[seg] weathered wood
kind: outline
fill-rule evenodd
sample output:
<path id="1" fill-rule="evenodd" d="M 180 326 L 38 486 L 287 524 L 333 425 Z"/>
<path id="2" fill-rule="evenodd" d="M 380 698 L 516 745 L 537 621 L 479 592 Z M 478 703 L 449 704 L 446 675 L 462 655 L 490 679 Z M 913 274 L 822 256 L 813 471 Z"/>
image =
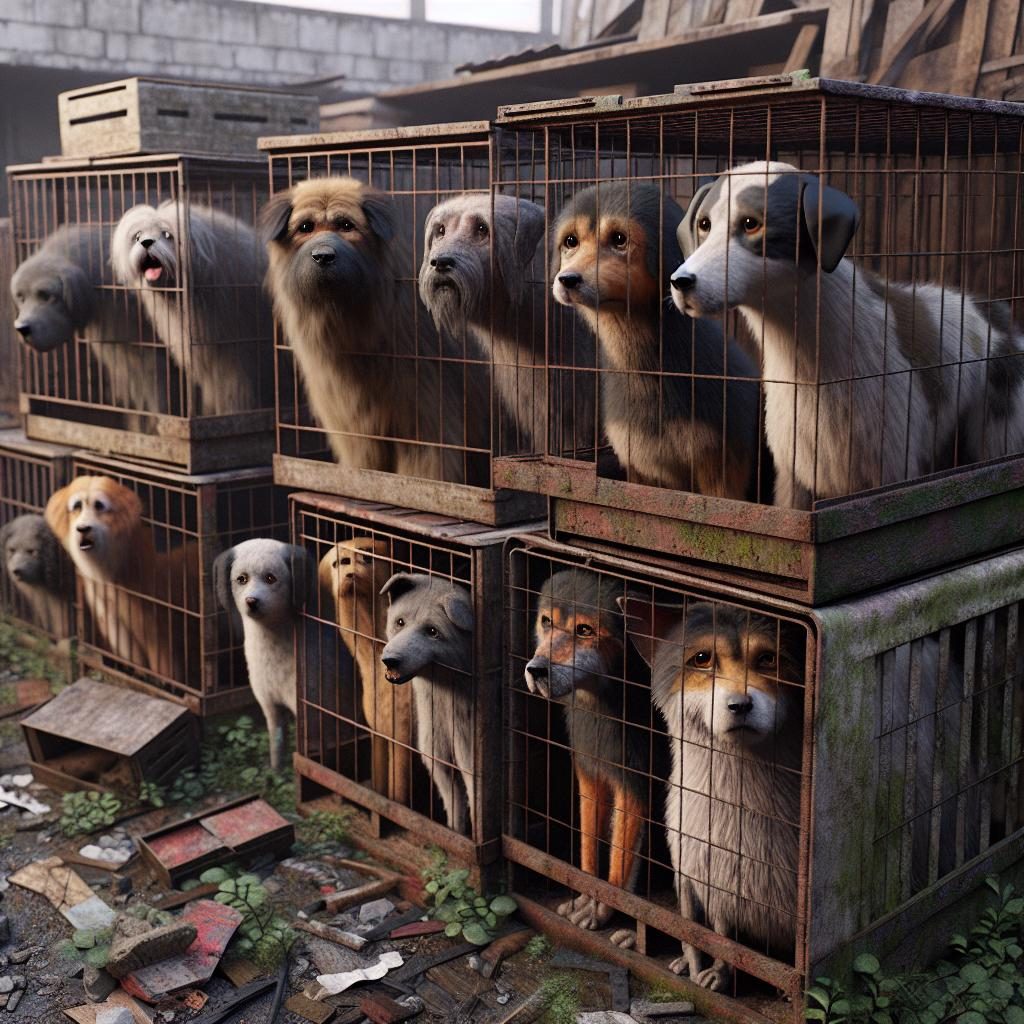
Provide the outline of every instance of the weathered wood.
<path id="1" fill-rule="evenodd" d="M 964 7 L 962 18 L 957 61 L 952 80 L 949 85 L 949 91 L 965 95 L 973 95 L 976 89 L 985 49 L 986 35 L 992 0 L 970 0 Z"/>
<path id="2" fill-rule="evenodd" d="M 900 74 L 914 55 L 922 37 L 926 38 L 941 26 L 954 8 L 962 0 L 930 0 L 902 35 L 883 55 L 876 70 L 868 79 L 871 84 L 892 85 L 899 81 Z"/>
<path id="3" fill-rule="evenodd" d="M 807 67 L 811 53 L 820 33 L 819 25 L 804 25 L 800 30 L 785 64 L 784 71 L 790 73 Z"/>

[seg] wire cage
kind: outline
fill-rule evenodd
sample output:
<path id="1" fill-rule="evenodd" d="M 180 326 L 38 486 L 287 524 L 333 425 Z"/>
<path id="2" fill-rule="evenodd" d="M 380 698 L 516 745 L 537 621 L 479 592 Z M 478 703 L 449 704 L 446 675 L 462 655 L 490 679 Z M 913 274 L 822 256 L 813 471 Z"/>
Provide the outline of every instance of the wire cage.
<path id="1" fill-rule="evenodd" d="M 500 834 L 500 773 L 489 770 L 489 761 L 500 742 L 499 705 L 502 667 L 501 583 L 502 547 L 510 532 L 457 519 L 353 500 L 299 492 L 291 496 L 293 542 L 306 548 L 318 565 L 318 597 L 307 604 L 299 634 L 298 673 L 299 702 L 296 765 L 304 798 L 326 789 L 369 811 L 378 832 L 387 821 L 442 847 L 468 864 L 486 865 L 497 860 Z"/>
<path id="2" fill-rule="evenodd" d="M 117 499 L 109 500 L 119 521 L 111 546 L 114 550 L 120 538 L 137 546 L 124 561 L 116 550 L 109 556 L 125 569 L 106 570 L 114 582 L 93 583 L 77 577 L 78 649 L 82 663 L 131 685 L 183 703 L 196 714 L 207 716 L 233 711 L 253 703 L 245 661 L 241 623 L 219 606 L 213 589 L 213 561 L 223 550 L 254 537 L 288 540 L 287 494 L 273 485 L 269 468 L 191 475 L 78 451 L 72 462 L 72 477 L 105 476 L 137 496 L 141 505 L 141 531 L 132 535 L 126 523 L 130 521 Z"/>
<path id="3" fill-rule="evenodd" d="M 499 109 L 494 190 L 543 202 L 548 220 L 546 349 L 552 396 L 589 390 L 594 416 L 571 432 L 550 430 L 548 449 L 500 458 L 494 468 L 498 484 L 550 495 L 553 535 L 611 549 L 621 544 L 698 566 L 707 576 L 818 604 L 984 554 L 1021 540 L 1021 518 L 1011 511 L 1024 469 L 1022 290 L 1022 120 L 1020 106 L 796 76 L 679 86 L 675 94 L 630 100 L 602 97 Z M 580 335 L 597 339 L 596 368 L 574 361 Z"/>
<path id="4" fill-rule="evenodd" d="M 268 463 L 273 449 L 273 393 L 272 314 L 263 287 L 267 258 L 252 226 L 268 192 L 263 161 L 171 154 L 155 156 L 65 160 L 8 167 L 16 272 L 12 280 L 21 344 L 19 370 L 26 429 L 30 437 L 180 466 L 190 473 Z"/>
<path id="5" fill-rule="evenodd" d="M 542 209 L 524 197 L 492 194 L 493 131 L 483 121 L 262 139 L 260 144 L 269 154 L 272 191 L 277 196 L 310 179 L 352 178 L 387 196 L 386 223 L 370 226 L 366 249 L 374 254 L 368 270 L 349 247 L 330 263 L 339 277 L 331 289 L 346 300 L 329 323 L 333 362 L 316 347 L 310 308 L 327 302 L 276 298 L 276 308 L 295 308 L 295 338 L 277 325 L 277 449 L 274 478 L 286 485 L 387 503 L 395 502 L 394 475 L 403 475 L 402 505 L 497 525 L 526 521 L 543 513 L 543 500 L 492 485 L 491 457 L 498 450 L 529 453 L 547 426 L 546 375 L 543 350 Z M 311 255 L 297 248 L 305 239 L 295 221 L 283 230 L 280 260 L 291 272 Z M 337 413 L 342 404 L 359 411 L 357 416 Z"/>
<path id="6" fill-rule="evenodd" d="M 74 636 L 74 570 L 41 518 L 50 495 L 69 480 L 72 449 L 28 440 L 20 429 L 0 430 L 0 612 L 26 626 L 39 630 L 56 641 Z"/>
<path id="7" fill-rule="evenodd" d="M 1005 555 L 861 599 L 808 612 L 797 604 L 710 585 L 682 574 L 533 537 L 509 542 L 506 567 L 507 670 L 505 680 L 506 787 L 503 844 L 513 890 L 577 925 L 690 976 L 700 1011 L 733 1020 L 803 1020 L 803 992 L 817 975 L 843 976 L 858 951 L 870 951 L 905 970 L 938 954 L 956 919 L 957 905 L 993 871 L 1007 871 L 1020 857 L 1024 807 L 1021 798 L 1024 651 L 1021 640 L 1024 553 Z"/>

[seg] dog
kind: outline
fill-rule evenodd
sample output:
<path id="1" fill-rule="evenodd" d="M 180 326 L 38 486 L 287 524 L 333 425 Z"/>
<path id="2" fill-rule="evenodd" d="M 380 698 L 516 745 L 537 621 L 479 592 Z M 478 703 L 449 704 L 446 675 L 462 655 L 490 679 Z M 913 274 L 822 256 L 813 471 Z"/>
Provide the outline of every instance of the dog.
<path id="1" fill-rule="evenodd" d="M 273 373 L 272 316 L 261 286 L 267 269 L 266 254 L 253 228 L 236 217 L 210 207 L 169 199 L 156 208 L 144 204 L 131 207 L 117 223 L 111 238 L 111 261 L 117 281 L 133 289 L 145 313 L 194 395 L 191 407 L 198 415 L 221 415 L 254 410 L 270 404 Z"/>
<path id="2" fill-rule="evenodd" d="M 81 580 L 84 601 L 107 648 L 119 659 L 173 681 L 186 681 L 185 645 L 177 620 L 186 610 L 199 608 L 199 546 L 190 542 L 166 552 L 157 552 L 152 529 L 143 522 L 141 501 L 133 491 L 107 476 L 80 476 L 51 496 L 45 510 L 46 522 L 70 556 Z"/>
<path id="3" fill-rule="evenodd" d="M 297 711 L 295 630 L 299 614 L 306 600 L 313 569 L 312 558 L 304 548 L 269 539 L 250 539 L 218 555 L 213 564 L 214 588 L 219 604 L 231 615 L 236 611 L 241 618 L 249 683 L 266 721 L 270 740 L 270 766 L 275 772 L 280 768 L 284 743 L 284 725 L 278 709 L 287 709 L 295 718 Z"/>
<path id="4" fill-rule="evenodd" d="M 84 337 L 90 352 L 104 371 L 105 379 L 97 382 L 88 397 L 98 404 L 153 413 L 168 413 L 170 400 L 165 353 L 159 346 L 143 344 L 139 332 L 139 311 L 134 296 L 108 288 L 104 271 L 108 261 L 108 231 L 99 225 L 63 225 L 47 237 L 40 249 L 18 267 L 11 279 L 10 288 L 17 315 L 14 326 L 24 343 L 38 352 L 49 352 L 72 342 L 77 332 Z"/>
<path id="5" fill-rule="evenodd" d="M 630 892 L 634 889 L 639 861 L 637 856 L 649 814 L 648 779 L 650 768 L 649 737 L 639 723 L 650 719 L 650 698 L 646 698 L 646 719 L 628 710 L 632 687 L 624 683 L 625 639 L 622 615 L 616 599 L 624 594 L 621 582 L 594 573 L 569 569 L 554 573 L 543 585 L 539 596 L 535 626 L 536 649 L 524 672 L 529 691 L 562 704 L 578 787 L 581 870 L 599 877 L 599 842 L 607 837 L 611 818 L 608 883 Z M 582 894 L 558 906 L 558 913 L 584 929 L 600 929 L 610 921 L 614 908 Z M 612 941 L 620 945 L 631 945 L 635 935 L 629 930 L 613 932 Z"/>
<path id="6" fill-rule="evenodd" d="M 755 367 L 739 345 L 709 322 L 666 314 L 663 308 L 660 265 L 676 266 L 679 253 L 673 232 L 683 211 L 654 184 L 609 181 L 578 192 L 560 213 L 553 230 L 553 296 L 557 302 L 574 308 L 596 336 L 605 364 L 600 373 L 603 430 L 631 482 L 746 500 L 757 495 L 757 455 L 760 447 L 760 385 Z"/>
<path id="7" fill-rule="evenodd" d="M 693 602 L 683 609 L 629 596 L 620 599 L 632 643 L 652 668 L 652 700 L 667 722 L 673 765 L 665 806 L 665 825 L 681 915 L 734 939 L 738 933 L 759 947 L 793 958 L 795 940 L 802 753 L 804 640 L 798 628 L 721 603 Z M 682 955 L 669 968 L 714 991 L 727 989 L 731 978 L 731 967 L 718 958 L 707 968 L 701 950 L 684 942 Z"/>
<path id="8" fill-rule="evenodd" d="M 332 545 L 319 563 L 320 590 L 330 596 L 341 637 L 358 671 L 363 716 L 371 732 L 371 777 L 373 788 L 399 803 L 410 805 L 410 787 L 413 708 L 409 689 L 394 686 L 384 680 L 384 669 L 380 661 L 387 616 L 387 601 L 380 595 L 384 584 L 393 574 L 386 540 L 369 537 L 358 537 Z"/>
<path id="9" fill-rule="evenodd" d="M 0 567 L 28 608 L 33 622 L 55 638 L 71 637 L 70 611 L 73 594 L 73 573 L 62 548 L 47 525 L 42 515 L 28 513 L 16 517 L 0 528 Z"/>
<path id="10" fill-rule="evenodd" d="M 386 582 L 380 593 L 388 599 L 386 642 L 381 655 L 386 680 L 393 685 L 411 684 L 414 707 L 416 747 L 440 796 L 449 828 L 460 834 L 474 834 L 477 809 L 474 742 L 473 657 L 474 612 L 468 588 L 444 579 L 423 574 L 397 573 Z M 465 795 L 458 791 L 457 774 L 462 779 Z"/>
<path id="11" fill-rule="evenodd" d="M 775 503 L 788 507 L 809 508 L 811 503 L 924 476 L 937 470 L 1024 451 L 1024 337 L 1013 327 L 1006 303 L 991 303 L 987 310 L 974 299 L 938 285 L 885 282 L 844 256 L 859 224 L 859 208 L 848 195 L 785 163 L 760 162 L 742 165 L 697 190 L 677 231 L 684 260 L 671 277 L 673 303 L 690 316 L 718 317 L 728 308 L 738 308 L 763 350 L 766 433 L 776 466 Z"/>
<path id="12" fill-rule="evenodd" d="M 402 280 L 411 258 L 400 238 L 398 220 L 391 199 L 351 177 L 308 179 L 273 197 L 260 214 L 261 230 L 269 252 L 268 286 L 278 318 L 299 366 L 314 416 L 327 433 L 337 462 L 347 466 L 457 483 L 486 484 L 489 478 L 490 425 L 488 368 L 483 360 L 468 363 L 465 347 L 452 339 L 438 339 L 430 319 L 417 311 L 414 295 Z"/>

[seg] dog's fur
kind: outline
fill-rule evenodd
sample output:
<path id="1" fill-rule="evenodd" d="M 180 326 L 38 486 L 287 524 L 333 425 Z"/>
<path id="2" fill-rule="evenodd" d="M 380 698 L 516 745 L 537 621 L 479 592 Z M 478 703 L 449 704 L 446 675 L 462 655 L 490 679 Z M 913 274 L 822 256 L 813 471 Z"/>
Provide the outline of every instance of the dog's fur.
<path id="1" fill-rule="evenodd" d="M 134 492 L 106 476 L 81 476 L 53 494 L 46 507 L 46 522 L 68 552 L 82 581 L 82 592 L 96 628 L 113 656 L 177 682 L 186 680 L 185 645 L 176 633 L 174 620 L 181 614 L 173 609 L 198 609 L 199 571 L 198 546 L 190 542 L 166 552 L 157 552 L 152 529 L 142 521 L 142 504 Z"/>
<path id="2" fill-rule="evenodd" d="M 300 611 L 306 600 L 313 569 L 312 558 L 304 548 L 269 539 L 250 539 L 221 553 L 213 563 L 214 589 L 219 603 L 230 615 L 237 611 L 242 621 L 245 654 L 250 685 L 266 720 L 270 741 L 270 765 L 275 771 L 280 767 L 284 741 L 284 722 L 278 712 L 282 707 L 295 716 L 297 709 L 295 630 Z"/>
<path id="3" fill-rule="evenodd" d="M 543 298 L 531 284 L 530 270 L 545 230 L 544 208 L 528 201 L 505 195 L 466 193 L 449 198 L 433 208 L 426 217 L 423 259 L 419 273 L 419 294 L 439 329 L 460 340 L 467 332 L 491 364 L 495 390 L 513 426 L 509 436 L 498 439 L 501 453 L 532 452 L 547 442 L 547 395 L 544 344 L 542 331 Z"/>
<path id="4" fill-rule="evenodd" d="M 70 613 L 74 575 L 66 555 L 42 515 L 29 513 L 15 517 L 0 529 L 0 571 L 7 577 L 30 611 L 33 622 L 56 639 L 71 636 Z"/>
<path id="5" fill-rule="evenodd" d="M 262 287 L 267 265 L 265 252 L 252 226 L 222 211 L 170 199 L 156 208 L 143 204 L 130 208 L 116 225 L 111 240 L 111 261 L 117 281 L 133 288 L 158 337 L 165 344 L 195 396 L 189 408 L 198 415 L 219 415 L 253 410 L 269 404 L 273 369 L 272 316 Z"/>
<path id="6" fill-rule="evenodd" d="M 380 594 L 384 584 L 393 574 L 386 540 L 369 537 L 357 537 L 336 544 L 325 553 L 319 564 L 320 592 L 329 595 L 341 637 L 358 671 L 363 717 L 372 733 L 371 780 L 375 790 L 404 805 L 410 802 L 411 757 L 413 714 L 411 692 L 407 687 L 394 687 L 384 679 L 384 669 L 380 661 L 387 616 L 387 600 Z"/>
<path id="7" fill-rule="evenodd" d="M 683 211 L 654 184 L 609 182 L 576 193 L 560 214 L 553 231 L 553 295 L 558 302 L 576 309 L 597 337 L 604 360 L 600 375 L 604 431 L 631 481 L 735 499 L 756 496 L 760 424 L 760 387 L 754 365 L 735 341 L 725 340 L 715 324 L 675 315 L 664 307 L 662 283 L 680 256 L 673 231 Z"/>
<path id="8" fill-rule="evenodd" d="M 684 610 L 628 597 L 623 602 L 632 641 L 652 668 L 652 699 L 667 723 L 674 763 L 664 809 L 667 837 L 681 914 L 732 938 L 740 937 L 792 959 L 795 933 L 801 780 L 803 697 L 803 681 L 804 648 L 799 629 L 724 604 L 692 603 Z M 683 953 L 670 967 L 714 991 L 727 988 L 731 967 L 718 958 L 706 969 L 701 951 L 683 942 Z"/>
<path id="9" fill-rule="evenodd" d="M 685 260 L 671 278 L 675 305 L 692 316 L 717 317 L 728 307 L 738 307 L 763 351 L 767 439 L 776 464 L 776 504 L 807 508 L 813 500 L 833 498 L 925 475 L 935 471 L 1024 450 L 1024 354 L 1024 338 L 1013 326 L 1005 303 L 984 307 L 969 296 L 932 284 L 905 285 L 882 280 L 843 256 L 859 223 L 859 211 L 851 198 L 784 163 L 743 164 L 697 191 L 678 229 Z"/>
<path id="10" fill-rule="evenodd" d="M 96 382 L 89 397 L 103 405 L 163 414 L 170 409 L 165 354 L 158 346 L 144 344 L 139 334 L 140 314 L 134 296 L 109 288 L 104 272 L 108 262 L 108 230 L 98 225 L 65 225 L 50 234 L 38 251 L 20 265 L 11 278 L 10 289 L 18 315 L 14 325 L 24 342 L 39 352 L 48 352 L 72 342 L 77 332 L 87 341 L 90 352 L 105 372 L 105 380 Z"/>
<path id="11" fill-rule="evenodd" d="M 488 370 L 484 362 L 465 364 L 466 349 L 453 339 L 439 340 L 430 318 L 417 309 L 414 293 L 401 279 L 411 258 L 390 199 L 350 177 L 306 180 L 275 196 L 261 212 L 261 228 L 269 251 L 268 285 L 278 317 L 298 363 L 314 416 L 327 433 L 336 459 L 347 466 L 460 483 L 487 484 L 490 439 Z M 482 461 L 466 452 L 467 445 L 485 453 Z"/>
<path id="12" fill-rule="evenodd" d="M 460 834 L 475 835 L 476 787 L 474 737 L 474 698 L 473 657 L 474 613 L 469 589 L 442 578 L 421 574 L 397 573 L 381 588 L 389 603 L 386 633 L 387 642 L 380 656 L 388 683 L 399 685 L 411 682 L 415 712 L 416 747 L 440 795 L 449 827 Z M 459 790 L 456 776 L 461 776 L 466 795 Z"/>
<path id="13" fill-rule="evenodd" d="M 581 870 L 599 876 L 599 842 L 610 837 L 609 883 L 632 892 L 639 864 L 637 856 L 649 814 L 648 786 L 650 766 L 648 738 L 640 724 L 650 718 L 650 701 L 646 698 L 646 718 L 631 712 L 631 688 L 623 680 L 625 661 L 623 617 L 616 600 L 625 593 L 621 581 L 584 571 L 568 569 L 555 573 L 541 586 L 535 624 L 536 649 L 524 672 L 529 691 L 564 704 L 564 717 L 578 785 Z M 559 905 L 558 913 L 585 929 L 601 929 L 613 915 L 614 909 L 585 894 Z M 633 938 L 632 932 L 615 932 L 620 945 Z"/>

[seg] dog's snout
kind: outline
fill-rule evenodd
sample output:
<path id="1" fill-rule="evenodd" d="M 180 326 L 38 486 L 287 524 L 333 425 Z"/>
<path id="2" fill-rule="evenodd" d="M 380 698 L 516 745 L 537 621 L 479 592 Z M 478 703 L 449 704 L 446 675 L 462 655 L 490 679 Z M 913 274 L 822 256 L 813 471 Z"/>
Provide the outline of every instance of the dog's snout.
<path id="1" fill-rule="evenodd" d="M 92 525 L 85 523 L 87 524 L 80 524 L 76 525 L 76 529 L 80 534 L 84 536 L 90 533 L 92 529 Z"/>
<path id="2" fill-rule="evenodd" d="M 578 288 L 584 279 L 580 273 L 572 272 L 567 272 L 558 275 L 559 282 L 566 288 L 571 290 Z"/>
<path id="3" fill-rule="evenodd" d="M 753 698 L 748 694 L 733 694 L 728 697 L 727 702 L 728 711 L 733 714 L 739 717 L 747 714 L 753 709 Z"/>
<path id="4" fill-rule="evenodd" d="M 454 268 L 455 264 L 454 258 L 450 256 L 433 256 L 430 261 L 431 267 L 441 272 L 447 272 Z"/>
<path id="5" fill-rule="evenodd" d="M 392 654 L 391 656 L 386 653 L 382 655 L 381 661 L 386 668 L 391 669 L 397 668 L 401 662 L 401 658 Z"/>
<path id="6" fill-rule="evenodd" d="M 526 666 L 526 671 L 533 680 L 547 679 L 549 673 L 547 663 L 531 661 Z"/>
<path id="7" fill-rule="evenodd" d="M 11 569 L 13 577 L 19 580 L 23 580 L 25 575 L 24 570 L 21 566 L 16 566 Z"/>
<path id="8" fill-rule="evenodd" d="M 31 325 L 26 321 L 19 321 L 14 322 L 15 330 L 24 338 L 28 338 L 31 334 Z"/>
<path id="9" fill-rule="evenodd" d="M 671 276 L 670 281 L 672 288 L 682 292 L 690 291 L 695 285 L 697 280 L 696 274 L 680 268 Z"/>
<path id="10" fill-rule="evenodd" d="M 155 243 L 156 239 L 148 236 L 144 236 L 139 238 L 139 244 L 145 249 L 147 250 Z"/>
<path id="11" fill-rule="evenodd" d="M 259 598 L 252 596 L 247 596 L 245 599 L 246 606 L 251 610 L 256 610 L 260 607 L 260 602 Z"/>
<path id="12" fill-rule="evenodd" d="M 336 255 L 334 249 L 329 246 L 320 246 L 313 249 L 310 254 L 313 261 L 319 266 L 327 266 L 331 264 L 335 261 Z"/>

